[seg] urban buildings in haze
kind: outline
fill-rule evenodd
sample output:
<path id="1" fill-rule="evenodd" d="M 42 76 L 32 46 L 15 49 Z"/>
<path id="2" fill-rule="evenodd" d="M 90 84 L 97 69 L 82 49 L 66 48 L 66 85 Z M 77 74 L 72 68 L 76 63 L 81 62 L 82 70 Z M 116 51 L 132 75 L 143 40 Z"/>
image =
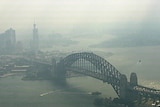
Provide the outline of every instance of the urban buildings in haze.
<path id="1" fill-rule="evenodd" d="M 16 37 L 15 30 L 11 28 L 5 31 L 5 32 L 0 34 L 0 54 L 10 54 L 14 52 L 16 47 Z"/>
<path id="2" fill-rule="evenodd" d="M 2 54 L 3 56 L 3 54 L 7 55 L 11 54 L 20 53 L 23 51 L 23 45 L 21 41 L 16 42 L 16 31 L 13 29 L 11 28 L 2 33 L 0 33 L 0 54 Z M 33 25 L 33 38 L 30 45 L 31 49 L 31 50 L 33 53 L 37 53 L 39 50 L 39 40 L 38 29 L 35 23 Z"/>

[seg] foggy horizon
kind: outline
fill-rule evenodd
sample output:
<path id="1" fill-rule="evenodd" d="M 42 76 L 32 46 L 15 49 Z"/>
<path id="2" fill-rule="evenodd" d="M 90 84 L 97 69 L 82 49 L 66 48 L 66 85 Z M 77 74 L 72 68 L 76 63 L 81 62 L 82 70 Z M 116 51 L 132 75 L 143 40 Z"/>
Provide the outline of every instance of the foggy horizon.
<path id="1" fill-rule="evenodd" d="M 133 0 L 129 1 L 125 0 L 114 1 L 106 0 L 95 0 L 97 1 L 89 0 L 71 0 L 67 1 L 63 0 L 59 1 L 53 0 L 40 0 L 42 1 L 35 0 L 31 1 L 31 0 L 25 1 L 27 0 L 17 0 L 13 2 L 10 0 L 2 0 L 0 4 L 1 21 L 0 28 L 0 33 L 2 33 L 6 30 L 10 28 L 16 29 L 16 34 L 17 40 L 30 40 L 32 37 L 33 24 L 35 20 L 35 22 L 39 31 L 39 36 L 45 38 L 46 36 L 53 35 L 56 33 L 62 34 L 63 38 L 68 38 L 74 41 L 75 39 L 83 42 L 90 42 L 91 45 L 96 45 L 111 39 L 123 36 L 143 36 L 149 32 L 155 32 L 154 34 L 150 33 L 150 36 L 157 36 L 158 33 L 159 35 L 160 17 L 159 12 L 160 8 L 158 0 L 141 0 L 143 1 Z M 145 31 L 142 33 L 140 32 Z"/>

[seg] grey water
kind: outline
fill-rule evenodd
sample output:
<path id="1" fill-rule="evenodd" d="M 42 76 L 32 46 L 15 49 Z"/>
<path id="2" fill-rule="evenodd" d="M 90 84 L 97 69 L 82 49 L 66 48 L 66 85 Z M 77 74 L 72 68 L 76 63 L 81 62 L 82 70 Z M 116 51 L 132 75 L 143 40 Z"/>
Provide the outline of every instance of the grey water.
<path id="1" fill-rule="evenodd" d="M 92 78 L 90 77 L 79 77 L 67 79 L 68 86 L 64 87 L 62 87 L 58 86 L 50 81 L 45 80 L 39 81 L 25 81 L 21 80 L 22 76 L 9 76 L 11 77 L 1 78 L 0 81 L 0 106 L 3 107 L 55 107 L 53 106 L 60 107 L 94 107 L 93 103 L 94 99 L 96 96 L 91 95 L 90 92 L 95 91 L 99 91 L 104 92 L 103 96 L 106 96 L 115 95 L 114 91 L 111 93 L 108 92 L 113 88 L 109 86 L 108 85 L 109 88 L 100 81 Z"/>

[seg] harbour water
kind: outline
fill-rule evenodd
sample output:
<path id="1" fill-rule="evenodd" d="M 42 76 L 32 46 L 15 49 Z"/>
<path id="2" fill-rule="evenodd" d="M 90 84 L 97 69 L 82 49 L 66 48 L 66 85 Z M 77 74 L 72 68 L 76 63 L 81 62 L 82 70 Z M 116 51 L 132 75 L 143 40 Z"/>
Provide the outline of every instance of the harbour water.
<path id="1" fill-rule="evenodd" d="M 94 79 L 93 78 L 84 76 L 84 77 L 75 77 L 67 79 L 67 86 L 63 87 L 57 85 L 50 81 L 44 80 L 38 81 L 40 80 L 30 81 L 25 81 L 21 80 L 22 76 L 8 76 L 10 77 L 2 78 L 0 80 L 0 106 L 5 107 L 55 107 L 53 106 L 60 107 L 94 107 L 93 102 L 96 96 L 90 94 L 90 92 L 94 91 L 98 91 L 103 92 L 103 96 L 114 96 L 115 94 L 110 85 L 105 84 L 98 80 Z M 111 91 L 112 93 L 109 92 Z"/>

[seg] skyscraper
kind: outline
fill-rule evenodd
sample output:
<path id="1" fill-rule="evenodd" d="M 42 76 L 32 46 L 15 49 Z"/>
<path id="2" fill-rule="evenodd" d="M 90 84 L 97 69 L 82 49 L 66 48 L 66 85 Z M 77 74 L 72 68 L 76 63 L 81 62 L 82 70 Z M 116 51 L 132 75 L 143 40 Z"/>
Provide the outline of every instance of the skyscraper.
<path id="1" fill-rule="evenodd" d="M 33 48 L 32 46 L 33 50 L 33 51 L 37 52 L 39 49 L 39 42 L 38 29 L 36 26 L 35 22 L 33 25 Z"/>
<path id="2" fill-rule="evenodd" d="M 10 29 L 6 30 L 4 33 L 0 34 L 0 53 L 10 54 L 11 53 L 15 51 L 16 42 L 16 38 L 15 29 L 14 31 L 11 27 Z"/>

